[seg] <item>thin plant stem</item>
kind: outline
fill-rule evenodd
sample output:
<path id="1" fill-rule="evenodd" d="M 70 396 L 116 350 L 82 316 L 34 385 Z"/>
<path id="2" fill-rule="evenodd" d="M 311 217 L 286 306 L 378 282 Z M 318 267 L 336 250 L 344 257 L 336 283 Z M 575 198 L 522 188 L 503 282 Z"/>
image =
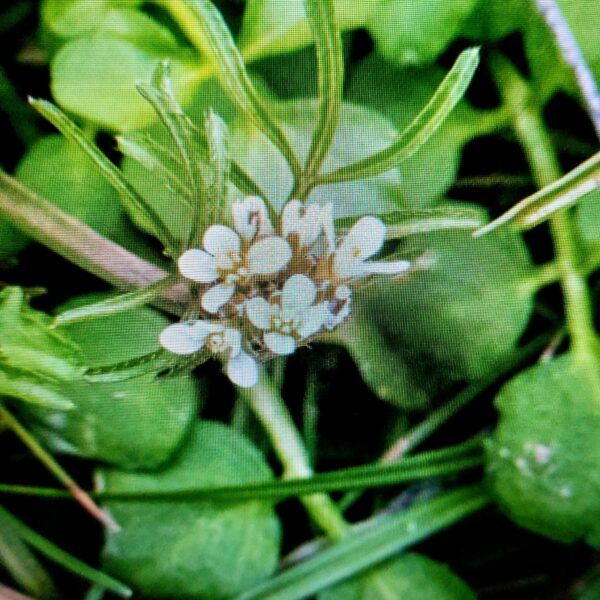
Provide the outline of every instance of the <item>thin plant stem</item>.
<path id="1" fill-rule="evenodd" d="M 302 439 L 280 395 L 264 372 L 259 383 L 253 388 L 240 390 L 240 394 L 248 403 L 270 437 L 272 445 L 284 468 L 284 477 L 309 477 L 313 474 Z M 299 498 L 312 518 L 328 536 L 335 540 L 341 539 L 349 531 L 349 527 L 335 504 L 327 494 L 319 493 Z"/>
<path id="2" fill-rule="evenodd" d="M 29 449 L 32 453 L 48 470 L 59 482 L 63 484 L 73 497 L 85 510 L 105 527 L 112 531 L 119 531 L 119 525 L 111 518 L 109 514 L 102 510 L 93 500 L 54 459 L 14 416 L 13 414 L 4 407 L 0 405 L 0 418 L 5 424 Z"/>
<path id="3" fill-rule="evenodd" d="M 593 322 L 593 309 L 585 275 L 581 275 L 581 263 L 572 225 L 571 215 L 564 209 L 555 213 L 550 220 L 550 227 L 555 246 L 556 262 L 564 297 L 567 326 L 571 339 L 573 356 L 584 367 L 597 396 L 600 401 L 600 378 L 596 369 L 598 345 Z M 542 119 L 541 109 L 527 83 L 519 76 L 515 68 L 506 61 L 497 57 L 492 64 L 504 101 L 512 110 L 513 117 L 512 124 L 514 131 L 526 154 L 536 184 L 541 188 L 550 184 L 561 177 L 561 171 L 557 156 Z"/>

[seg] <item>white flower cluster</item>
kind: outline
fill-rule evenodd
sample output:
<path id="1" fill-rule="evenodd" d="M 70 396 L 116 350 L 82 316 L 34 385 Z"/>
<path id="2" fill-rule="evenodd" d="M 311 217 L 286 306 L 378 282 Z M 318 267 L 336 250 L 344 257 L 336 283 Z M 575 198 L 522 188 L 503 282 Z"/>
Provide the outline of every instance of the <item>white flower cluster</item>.
<path id="1" fill-rule="evenodd" d="M 398 274 L 406 272 L 412 264 L 408 261 L 376 262 L 368 260 L 380 250 L 386 238 L 386 227 L 379 219 L 369 216 L 361 217 L 338 243 L 331 206 L 305 205 L 296 200 L 289 201 L 274 225 L 263 202 L 259 197 L 248 197 L 232 205 L 233 228 L 218 224 L 210 226 L 203 236 L 202 247 L 188 250 L 178 258 L 178 268 L 182 276 L 200 285 L 200 307 L 207 318 L 189 320 L 168 326 L 160 335 L 161 346 L 174 353 L 186 356 L 203 350 L 226 361 L 226 372 L 232 382 L 245 388 L 257 384 L 259 373 L 257 357 L 291 354 L 319 332 L 332 329 L 344 321 L 351 311 L 352 282 L 373 274 Z"/>

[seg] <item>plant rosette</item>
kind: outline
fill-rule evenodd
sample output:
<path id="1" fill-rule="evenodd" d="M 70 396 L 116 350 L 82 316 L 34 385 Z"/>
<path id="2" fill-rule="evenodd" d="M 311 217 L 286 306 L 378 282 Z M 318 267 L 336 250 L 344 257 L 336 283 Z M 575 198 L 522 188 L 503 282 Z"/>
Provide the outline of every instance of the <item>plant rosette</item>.
<path id="1" fill-rule="evenodd" d="M 500 423 L 488 445 L 486 474 L 488 487 L 501 508 L 519 525 L 557 540 L 572 542 L 583 539 L 596 548 L 600 546 L 600 405 L 589 380 L 589 373 L 576 362 L 570 353 L 557 359 L 536 365 L 518 374 L 501 389 L 495 402 L 500 414 Z"/>
<path id="2" fill-rule="evenodd" d="M 259 379 L 259 361 L 294 353 L 298 347 L 306 345 L 320 334 L 334 329 L 348 317 L 351 311 L 352 286 L 375 274 L 402 275 L 412 267 L 408 260 L 376 261 L 369 260 L 380 251 L 386 238 L 386 227 L 380 219 L 370 216 L 359 218 L 344 236 L 337 235 L 331 206 L 305 205 L 295 199 L 288 202 L 274 224 L 270 219 L 265 203 L 259 197 L 248 197 L 232 205 L 233 228 L 220 224 L 213 224 L 204 232 L 201 248 L 190 248 L 177 261 L 179 273 L 198 287 L 198 306 L 189 309 L 201 318 L 186 319 L 165 328 L 160 335 L 161 346 L 175 355 L 189 355 L 199 352 L 224 359 L 226 373 L 232 382 L 242 387 L 253 387 Z"/>

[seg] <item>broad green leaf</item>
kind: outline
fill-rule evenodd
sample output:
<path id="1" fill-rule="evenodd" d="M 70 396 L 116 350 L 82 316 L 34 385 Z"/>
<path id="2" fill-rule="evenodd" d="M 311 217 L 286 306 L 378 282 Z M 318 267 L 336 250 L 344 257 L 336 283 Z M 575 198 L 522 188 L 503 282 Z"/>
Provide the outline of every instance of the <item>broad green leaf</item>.
<path id="1" fill-rule="evenodd" d="M 143 0 L 43 0 L 41 4 L 41 17 L 43 25 L 49 29 L 52 33 L 62 38 L 72 38 L 96 30 L 111 12 L 125 8 L 133 8 L 139 6 Z"/>
<path id="2" fill-rule="evenodd" d="M 413 544 L 452 524 L 478 510 L 487 503 L 487 499 L 479 487 L 470 487 L 446 493 L 402 512 L 380 518 L 371 525 L 352 532 L 334 545 L 307 559 L 298 565 L 239 596 L 237 600 L 299 600 L 363 571 L 396 554 Z"/>
<path id="3" fill-rule="evenodd" d="M 587 372 L 577 365 L 569 353 L 557 359 L 534 366 L 518 374 L 501 389 L 496 399 L 496 405 L 500 413 L 499 425 L 487 448 L 488 453 L 486 472 L 488 488 L 500 507 L 518 524 L 531 530 L 558 540 L 569 542 L 585 539 L 593 546 L 600 547 L 600 435 L 600 406 L 597 398 L 593 396 Z"/>
<path id="4" fill-rule="evenodd" d="M 362 160 L 332 172 L 325 173 L 320 179 L 324 182 L 339 182 L 366 178 L 384 173 L 398 166 L 417 152 L 440 126 L 462 97 L 468 87 L 479 61 L 479 49 L 470 49 L 462 52 L 451 69 L 426 105 L 408 126 L 388 148 L 373 154 Z"/>
<path id="5" fill-rule="evenodd" d="M 152 374 L 132 380 L 114 383 L 91 383 L 81 380 L 63 387 L 64 393 L 77 405 L 66 418 L 56 412 L 38 409 L 28 411 L 30 426 L 56 451 L 102 460 L 126 468 L 154 468 L 164 463 L 181 444 L 194 418 L 202 388 L 189 378 L 170 378 L 157 380 Z M 93 320 L 65 325 L 56 330 L 76 341 L 82 349 L 88 365 L 95 366 L 131 359 L 158 349 L 158 336 L 169 321 L 153 309 L 139 307 L 129 311 Z M 77 299 L 66 305 L 65 309 L 72 310 L 101 299 L 102 295 Z"/>
<path id="6" fill-rule="evenodd" d="M 269 576 L 276 567 L 279 549 L 279 524 L 271 506 L 259 501 L 251 501 L 218 505 L 209 501 L 187 502 L 165 501 L 147 502 L 142 499 L 138 502 L 107 501 L 105 505 L 123 529 L 119 533 L 108 533 L 103 555 L 103 563 L 108 572 L 123 578 L 142 596 L 157 598 L 230 598 Z M 108 492 L 143 492 L 164 491 L 199 485 L 220 486 L 233 481 L 240 483 L 268 480 L 272 475 L 262 456 L 247 440 L 221 424 L 214 422 L 200 422 L 195 426 L 187 443 L 173 461 L 162 471 L 150 474 L 104 470 L 99 475 L 101 490 Z"/>
<path id="7" fill-rule="evenodd" d="M 159 239 L 167 249 L 172 248 L 173 244 L 168 231 L 151 205 L 142 197 L 137 195 L 118 167 L 113 164 L 100 150 L 94 143 L 87 138 L 82 130 L 59 109 L 50 103 L 42 100 L 31 100 L 32 106 L 54 125 L 67 139 L 76 144 L 87 156 L 105 179 L 118 193 L 122 203 L 141 227 Z"/>
<path id="8" fill-rule="evenodd" d="M 9 523 L 23 541 L 35 549 L 49 560 L 57 564 L 63 568 L 95 584 L 104 589 L 109 590 L 121 597 L 126 598 L 131 597 L 132 593 L 128 587 L 105 573 L 97 570 L 82 562 L 57 546 L 35 531 L 31 529 L 0 506 L 0 517 Z"/>
<path id="9" fill-rule="evenodd" d="M 308 201 L 324 204 L 329 202 L 333 204 L 336 217 L 376 214 L 407 206 L 406 199 L 408 193 L 398 172 L 394 171 L 362 181 L 319 186 L 311 192 Z M 293 180 L 290 170 L 281 156 L 267 141 L 250 128 L 240 119 L 230 124 L 231 148 L 232 155 L 265 192 L 278 211 L 283 207 L 293 187 Z M 329 171 L 356 161 L 375 151 L 385 148 L 396 139 L 397 132 L 387 120 L 375 111 L 349 103 L 343 103 L 339 125 L 330 151 L 323 165 L 324 170 Z M 308 152 L 317 110 L 315 100 L 297 100 L 278 103 L 276 113 L 299 157 L 304 160 Z M 370 144 L 365 144 L 367 138 Z"/>
<path id="10" fill-rule="evenodd" d="M 433 64 L 436 59 L 460 33 L 463 23 L 477 5 L 480 0 L 421 0 L 415 3 L 402 0 L 385 0 L 380 2 L 367 21 L 366 28 L 373 37 L 378 53 L 387 59 L 401 65 L 412 65 Z"/>
<path id="11" fill-rule="evenodd" d="M 244 61 L 222 16 L 210 0 L 169 0 L 168 5 L 172 14 L 177 18 L 180 25 L 189 37 L 209 58 L 223 88 L 249 121 L 267 137 L 280 151 L 295 174 L 301 172 L 298 160 L 283 131 L 258 94 L 246 71 Z"/>
<path id="12" fill-rule="evenodd" d="M 596 244 L 600 243 L 600 192 L 596 191 L 591 193 L 586 197 L 581 200 L 576 209 L 575 218 L 575 222 L 584 241 L 590 244 Z"/>
<path id="13" fill-rule="evenodd" d="M 529 320 L 533 306 L 533 288 L 529 282 L 534 273 L 525 245 L 517 235 L 511 233 L 473 240 L 469 232 L 450 229 L 407 237 L 401 247 L 401 256 L 423 261 L 425 265 L 399 280 L 379 280 L 356 294 L 353 309 L 353 318 L 334 335 L 345 345 L 355 360 L 365 380 L 379 397 L 408 408 L 422 408 L 434 392 L 454 381 L 482 378 L 490 374 L 514 349 Z"/>
<path id="14" fill-rule="evenodd" d="M 63 108 L 108 129 L 124 131 L 140 127 L 154 120 L 155 116 L 151 106 L 136 91 L 136 84 L 148 81 L 160 60 L 169 59 L 172 65 L 174 87 L 177 95 L 182 101 L 189 100 L 196 86 L 201 69 L 193 54 L 178 44 L 173 35 L 163 26 L 144 14 L 134 11 L 123 11 L 102 27 L 88 35 L 77 37 L 63 45 L 53 58 L 51 65 L 51 84 L 53 96 Z"/>
<path id="15" fill-rule="evenodd" d="M 399 598 L 407 600 L 474 600 L 476 596 L 472 590 L 447 567 L 428 558 L 417 554 L 408 553 L 397 558 L 319 593 L 318 600 L 393 600 Z"/>
<path id="16" fill-rule="evenodd" d="M 302 0 L 248 0 L 245 11 L 240 39 L 240 46 L 244 55 L 248 57 L 263 57 L 283 53 L 312 44 L 313 38 Z M 364 0 L 359 3 L 354 0 L 334 0 L 333 4 L 339 28 L 345 30 L 364 26 L 373 10 L 380 4 L 382 0 Z"/>
<path id="17" fill-rule="evenodd" d="M 310 181 L 314 176 L 318 175 L 321 166 L 326 157 L 334 138 L 340 114 L 343 94 L 344 74 L 344 61 L 341 38 L 334 6 L 334 0 L 305 0 L 304 4 L 313 35 L 317 51 L 318 77 L 318 89 L 319 107 L 317 112 L 318 116 L 314 131 L 306 165 L 302 176 Z"/>
<path id="18" fill-rule="evenodd" d="M 49 406 L 58 409 L 73 408 L 73 402 L 64 391 L 63 385 L 81 377 L 84 368 L 81 354 L 75 343 L 57 332 L 50 329 L 51 319 L 47 314 L 30 309 L 24 292 L 21 288 L 9 286 L 0 291 L 0 329 L 2 333 L 0 341 L 0 394 L 19 399 L 30 403 Z"/>
<path id="19" fill-rule="evenodd" d="M 403 193 L 409 200 L 412 207 L 417 207 L 440 196 L 453 184 L 459 168 L 463 146 L 477 136 L 493 132 L 503 123 L 505 118 L 497 111 L 474 109 L 466 100 L 461 99 L 439 128 L 417 152 L 400 166 Z M 401 69 L 373 54 L 358 64 L 349 82 L 348 89 L 348 99 L 377 110 L 390 119 L 399 131 L 405 130 L 410 124 L 415 115 L 428 103 L 445 76 L 445 72 L 437 67 L 405 68 Z"/>

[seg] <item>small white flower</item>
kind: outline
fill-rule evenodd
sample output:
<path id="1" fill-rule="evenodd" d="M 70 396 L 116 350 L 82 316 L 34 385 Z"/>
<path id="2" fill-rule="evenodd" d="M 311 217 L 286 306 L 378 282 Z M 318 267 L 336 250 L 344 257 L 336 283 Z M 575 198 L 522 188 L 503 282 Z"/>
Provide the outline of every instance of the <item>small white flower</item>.
<path id="1" fill-rule="evenodd" d="M 312 247 L 318 240 L 322 233 L 330 253 L 335 248 L 335 238 L 332 205 L 329 204 L 322 206 L 316 204 L 306 205 L 297 200 L 291 200 L 284 208 L 281 215 L 281 234 L 286 238 L 293 234 L 297 236 L 301 246 L 306 247 Z"/>
<path id="2" fill-rule="evenodd" d="M 268 211 L 263 200 L 255 196 L 249 196 L 242 200 L 234 202 L 232 206 L 232 213 L 235 230 L 245 239 L 250 241 L 257 237 L 265 237 L 273 234 L 273 227 L 269 218 Z"/>
<path id="3" fill-rule="evenodd" d="M 246 302 L 245 307 L 248 318 L 255 327 L 264 331 L 263 338 L 266 346 L 275 354 L 286 355 L 294 352 L 298 342 L 315 334 L 322 328 L 329 315 L 327 308 L 324 303 L 314 304 L 317 294 L 317 287 L 311 279 L 304 275 L 293 275 L 285 283 L 277 299 L 278 303 L 270 303 L 262 297 L 252 298 Z"/>
<path id="4" fill-rule="evenodd" d="M 404 260 L 389 262 L 375 262 L 367 260 L 377 253 L 382 247 L 385 241 L 386 233 L 386 227 L 380 219 L 370 216 L 365 216 L 358 220 L 342 240 L 333 257 L 333 269 L 336 275 L 342 280 L 359 278 L 374 274 L 402 274 L 412 266 L 409 261 Z"/>
<path id="5" fill-rule="evenodd" d="M 161 332 L 160 342 L 163 347 L 173 353 L 180 355 L 189 355 L 205 348 L 212 354 L 227 359 L 226 372 L 231 381 L 241 387 L 252 387 L 258 382 L 258 365 L 255 359 L 242 350 L 242 335 L 237 329 L 219 324 L 202 320 L 192 320 L 170 325 Z"/>
<path id="6" fill-rule="evenodd" d="M 191 249 L 183 253 L 178 260 L 178 267 L 181 274 L 188 279 L 201 283 L 211 283 L 218 282 L 203 294 L 201 304 L 205 311 L 215 314 L 230 300 L 235 291 L 237 282 L 253 275 L 272 275 L 284 268 L 292 257 L 292 250 L 287 241 L 277 236 L 262 238 L 252 244 L 245 253 L 242 249 L 242 242 L 238 234 L 231 228 L 221 225 L 212 225 L 205 233 L 203 239 L 203 249 Z"/>

